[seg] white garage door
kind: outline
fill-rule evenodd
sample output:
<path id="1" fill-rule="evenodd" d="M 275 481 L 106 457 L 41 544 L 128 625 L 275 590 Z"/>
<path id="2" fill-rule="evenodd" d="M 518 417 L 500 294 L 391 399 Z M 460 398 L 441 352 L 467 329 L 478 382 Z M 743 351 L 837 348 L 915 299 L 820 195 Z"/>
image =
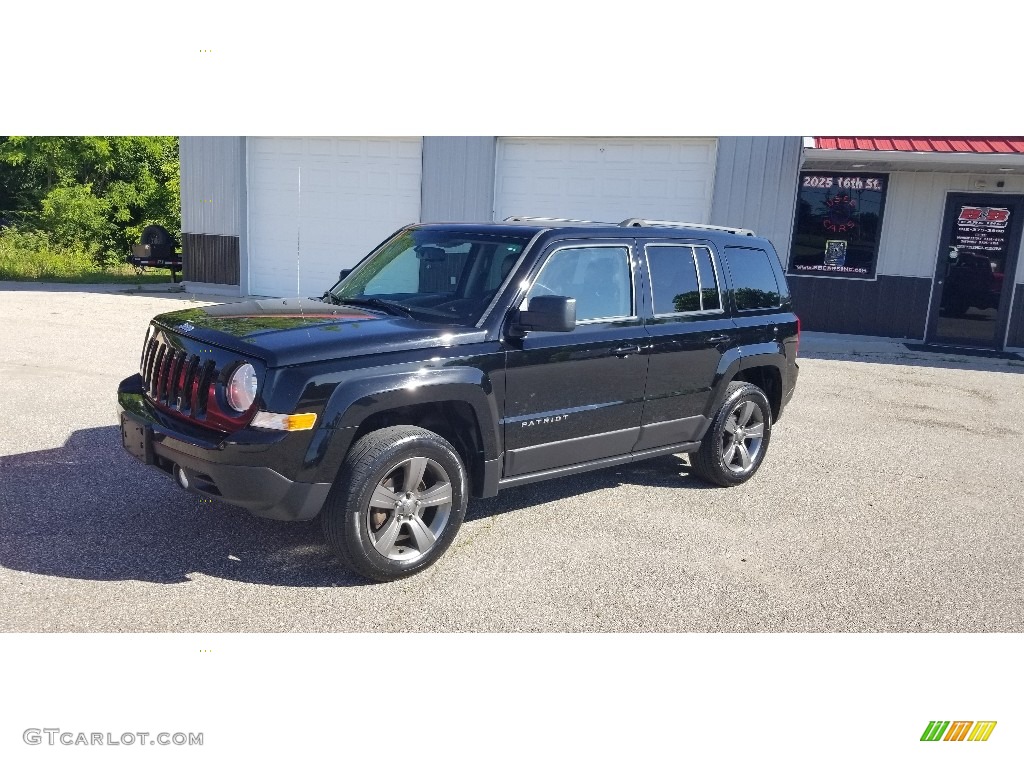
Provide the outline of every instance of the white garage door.
<path id="1" fill-rule="evenodd" d="M 499 221 L 511 215 L 570 218 L 615 222 L 634 217 L 707 223 L 710 216 L 717 143 L 715 139 L 648 138 L 499 138 L 495 195 L 495 218 Z"/>
<path id="2" fill-rule="evenodd" d="M 399 227 L 419 220 L 421 192 L 421 138 L 301 138 L 253 137 L 248 140 L 248 220 L 249 294 L 268 296 L 317 296 L 336 281 L 340 270 L 353 265 Z"/>

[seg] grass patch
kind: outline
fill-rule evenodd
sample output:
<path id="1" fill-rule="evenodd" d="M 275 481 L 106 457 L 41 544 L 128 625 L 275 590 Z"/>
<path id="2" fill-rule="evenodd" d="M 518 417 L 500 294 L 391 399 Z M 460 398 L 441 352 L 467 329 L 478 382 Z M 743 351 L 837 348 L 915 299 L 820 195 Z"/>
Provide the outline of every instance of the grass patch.
<path id="1" fill-rule="evenodd" d="M 131 264 L 123 263 L 104 268 L 97 264 L 90 253 L 82 249 L 54 246 L 43 233 L 21 232 L 11 229 L 0 230 L 0 280 L 78 283 L 117 283 L 140 284 L 171 283 L 171 270 L 150 268 L 139 274 Z"/>

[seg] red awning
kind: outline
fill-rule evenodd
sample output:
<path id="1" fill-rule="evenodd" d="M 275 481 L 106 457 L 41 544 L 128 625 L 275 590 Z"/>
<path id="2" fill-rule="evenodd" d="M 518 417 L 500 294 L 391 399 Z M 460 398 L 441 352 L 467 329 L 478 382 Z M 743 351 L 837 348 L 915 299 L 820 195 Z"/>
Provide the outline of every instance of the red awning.
<path id="1" fill-rule="evenodd" d="M 1003 154 L 1024 153 L 1024 137 L 813 137 L 815 149 L 927 152 L 996 153 Z"/>

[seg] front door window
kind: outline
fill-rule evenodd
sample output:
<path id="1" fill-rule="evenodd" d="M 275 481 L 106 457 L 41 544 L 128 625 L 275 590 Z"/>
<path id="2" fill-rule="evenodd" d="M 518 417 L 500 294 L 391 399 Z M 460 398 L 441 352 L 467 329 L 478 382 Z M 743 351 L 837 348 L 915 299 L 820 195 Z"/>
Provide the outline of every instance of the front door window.
<path id="1" fill-rule="evenodd" d="M 527 299 L 540 295 L 557 295 L 573 297 L 577 300 L 576 311 L 577 321 L 582 322 L 630 317 L 634 315 L 629 248 L 625 246 L 596 246 L 592 247 L 570 247 L 555 251 L 546 262 L 528 294 Z"/>

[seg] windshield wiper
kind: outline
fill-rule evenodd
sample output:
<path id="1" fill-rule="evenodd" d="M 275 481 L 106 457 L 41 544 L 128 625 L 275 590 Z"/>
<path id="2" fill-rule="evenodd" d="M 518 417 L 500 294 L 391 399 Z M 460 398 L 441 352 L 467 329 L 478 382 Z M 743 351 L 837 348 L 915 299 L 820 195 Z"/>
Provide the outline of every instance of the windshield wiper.
<path id="1" fill-rule="evenodd" d="M 338 297 L 331 294 L 339 304 L 348 304 L 360 306 L 367 306 L 382 309 L 394 315 L 398 315 L 410 318 L 414 317 L 412 313 L 405 307 L 399 303 L 381 299 L 376 297 Z"/>

